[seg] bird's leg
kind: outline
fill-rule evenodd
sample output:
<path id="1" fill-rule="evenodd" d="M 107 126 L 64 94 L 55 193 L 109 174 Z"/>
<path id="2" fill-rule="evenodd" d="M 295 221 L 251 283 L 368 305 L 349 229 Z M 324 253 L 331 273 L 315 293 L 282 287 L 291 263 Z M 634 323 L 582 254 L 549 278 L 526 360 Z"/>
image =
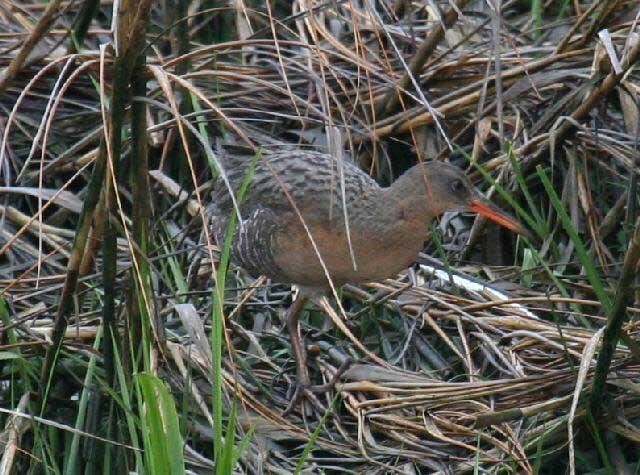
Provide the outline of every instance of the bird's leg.
<path id="1" fill-rule="evenodd" d="M 299 319 L 305 304 L 308 300 L 308 297 L 300 294 L 298 298 L 291 306 L 286 317 L 288 330 L 296 364 L 297 379 L 295 391 L 288 406 L 284 411 L 284 415 L 290 413 L 302 396 L 306 396 L 314 406 L 323 411 L 322 405 L 315 396 L 314 393 L 323 393 L 331 390 L 342 375 L 350 366 L 352 362 L 351 358 L 348 358 L 344 361 L 328 383 L 322 385 L 312 386 L 309 375 L 304 347 L 300 333 L 299 323 Z"/>
<path id="2" fill-rule="evenodd" d="M 305 304 L 309 298 L 301 294 L 293 303 L 288 311 L 286 318 L 288 330 L 296 364 L 297 378 L 297 383 L 307 386 L 311 384 L 308 371 L 306 364 L 306 360 L 304 348 L 300 334 L 299 327 L 299 319 Z"/>
<path id="3" fill-rule="evenodd" d="M 303 344 L 299 329 L 299 319 L 305 304 L 309 298 L 301 293 L 289 309 L 286 316 L 287 324 L 290 340 L 296 363 L 296 386 L 292 397 L 283 415 L 289 414 L 297 404 L 300 399 L 305 395 L 309 398 L 312 403 L 322 410 L 322 406 L 315 396 L 307 390 L 310 388 L 310 378 L 306 362 L 306 358 Z"/>

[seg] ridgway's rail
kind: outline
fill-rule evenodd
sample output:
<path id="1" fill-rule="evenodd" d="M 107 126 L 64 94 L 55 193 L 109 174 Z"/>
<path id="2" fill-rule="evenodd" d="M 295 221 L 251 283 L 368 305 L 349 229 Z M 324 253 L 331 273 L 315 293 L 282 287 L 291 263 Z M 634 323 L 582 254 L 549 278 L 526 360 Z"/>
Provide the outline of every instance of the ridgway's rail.
<path id="1" fill-rule="evenodd" d="M 232 260 L 254 276 L 265 275 L 275 282 L 297 284 L 302 291 L 287 313 L 287 322 L 297 369 L 297 384 L 292 403 L 304 393 L 310 396 L 314 390 L 325 390 L 327 385 L 311 387 L 298 325 L 300 313 L 308 298 L 330 290 L 329 280 L 336 288 L 344 284 L 378 281 L 394 276 L 413 263 L 428 239 L 429 221 L 447 211 L 474 211 L 520 234 L 528 235 L 527 231 L 512 217 L 498 208 L 477 191 L 461 169 L 447 163 L 434 161 L 416 164 L 388 187 L 382 187 L 354 164 L 346 160 L 338 161 L 330 155 L 316 152 L 289 149 L 262 155 L 256 164 L 249 187 L 239 208 L 243 222 L 236 229 L 232 246 Z M 213 191 L 214 236 L 221 246 L 229 218 L 235 211 L 228 189 L 220 179 Z M 224 165 L 231 186 L 237 193 L 249 167 L 251 158 L 227 156 Z"/>

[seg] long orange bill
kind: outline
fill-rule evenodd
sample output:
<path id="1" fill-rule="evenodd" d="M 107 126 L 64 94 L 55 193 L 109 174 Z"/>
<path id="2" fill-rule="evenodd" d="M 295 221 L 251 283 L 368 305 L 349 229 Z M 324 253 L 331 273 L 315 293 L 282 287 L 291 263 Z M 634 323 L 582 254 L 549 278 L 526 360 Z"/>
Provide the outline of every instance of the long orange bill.
<path id="1" fill-rule="evenodd" d="M 533 243 L 535 239 L 532 234 L 513 217 L 499 208 L 487 199 L 483 198 L 475 198 L 470 200 L 470 211 L 480 214 L 497 223 L 521 235 L 529 240 Z"/>

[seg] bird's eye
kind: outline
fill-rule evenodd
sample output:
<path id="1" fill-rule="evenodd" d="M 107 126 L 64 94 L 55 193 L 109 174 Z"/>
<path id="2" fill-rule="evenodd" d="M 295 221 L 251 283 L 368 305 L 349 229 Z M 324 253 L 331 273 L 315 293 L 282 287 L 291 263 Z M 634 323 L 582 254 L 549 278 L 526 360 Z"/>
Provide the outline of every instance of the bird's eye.
<path id="1" fill-rule="evenodd" d="M 451 191 L 454 193 L 458 193 L 462 191 L 464 187 L 464 185 L 462 181 L 457 179 L 451 183 Z"/>

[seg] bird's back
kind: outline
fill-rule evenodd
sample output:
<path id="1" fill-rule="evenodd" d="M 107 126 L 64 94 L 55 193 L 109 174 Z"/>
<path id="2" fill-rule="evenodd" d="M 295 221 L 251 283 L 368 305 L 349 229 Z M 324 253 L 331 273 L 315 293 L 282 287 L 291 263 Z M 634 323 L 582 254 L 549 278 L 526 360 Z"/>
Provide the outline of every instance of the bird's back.
<path id="1" fill-rule="evenodd" d="M 255 165 L 249 186 L 240 207 L 243 218 L 247 219 L 258 206 L 280 212 L 292 211 L 292 202 L 299 208 L 317 207 L 317 213 L 328 216 L 334 212 L 336 207 L 340 210 L 342 198 L 341 177 L 344 177 L 344 185 L 346 200 L 351 200 L 372 189 L 378 189 L 377 183 L 350 161 L 345 159 L 340 162 L 328 154 L 297 149 L 286 149 L 272 152 L 262 152 Z M 236 196 L 252 162 L 252 156 L 226 155 L 222 160 L 228 180 Z M 222 180 L 218 180 L 213 191 L 213 200 L 220 214 L 229 215 L 233 210 L 233 204 L 228 188 Z"/>

